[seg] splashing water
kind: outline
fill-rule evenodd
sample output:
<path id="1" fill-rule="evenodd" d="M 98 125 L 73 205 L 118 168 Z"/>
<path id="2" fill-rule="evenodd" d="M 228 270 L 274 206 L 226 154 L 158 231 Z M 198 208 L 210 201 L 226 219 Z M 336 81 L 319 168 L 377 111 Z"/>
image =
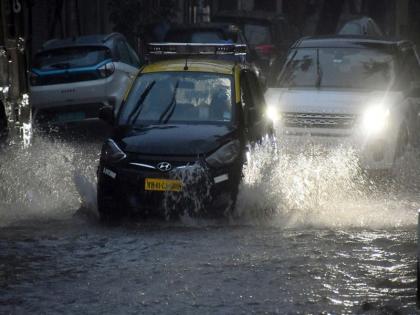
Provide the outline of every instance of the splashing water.
<path id="1" fill-rule="evenodd" d="M 397 167 L 393 178 L 386 179 L 381 183 L 371 179 L 360 169 L 356 151 L 350 148 L 342 147 L 327 151 L 322 147 L 311 145 L 305 148 L 299 148 L 301 153 L 289 153 L 284 150 L 284 145 L 280 144 L 279 151 L 274 150 L 270 144 L 263 143 L 254 147 L 251 153 L 251 159 L 244 169 L 244 178 L 238 198 L 237 213 L 246 220 L 254 222 L 259 220 L 266 223 L 268 217 L 270 224 L 286 227 L 312 226 L 317 227 L 366 227 L 375 228 L 414 225 L 416 221 L 416 211 L 420 206 L 418 174 L 413 176 L 413 170 L 418 170 L 419 154 L 413 151 Z"/>
<path id="2" fill-rule="evenodd" d="M 94 177 L 94 171 L 97 163 L 95 154 L 90 156 L 85 153 L 95 146 L 73 145 L 59 141 L 51 141 L 43 139 L 37 139 L 30 148 L 25 148 L 14 146 L 7 147 L 1 152 L 0 169 L 0 226 L 4 226 L 17 221 L 38 218 L 63 218 L 73 215 L 75 210 L 80 207 L 81 199 L 75 184 L 75 180 L 81 182 L 82 175 L 85 183 Z"/>
<path id="3" fill-rule="evenodd" d="M 177 169 L 171 173 L 171 177 L 176 180 L 180 180 L 183 184 L 183 188 L 181 193 L 165 192 L 163 196 L 163 205 L 167 219 L 174 213 L 179 213 L 179 208 L 182 204 L 182 211 L 181 215 L 194 216 L 202 211 L 205 201 L 210 198 L 210 194 L 211 180 L 207 174 L 206 168 L 199 162 L 197 162 L 184 168 Z"/>
<path id="4" fill-rule="evenodd" d="M 399 160 L 394 172 L 394 177 L 388 179 L 383 183 L 379 183 L 366 176 L 359 167 L 357 155 L 352 149 L 343 147 L 325 152 L 324 148 L 311 146 L 308 150 L 302 147 L 300 153 L 287 152 L 280 144 L 278 149 L 273 147 L 271 143 L 264 143 L 254 147 L 251 152 L 251 159 L 244 169 L 244 177 L 241 185 L 233 224 L 268 224 L 283 227 L 303 227 L 308 226 L 334 228 L 339 227 L 364 227 L 375 228 L 414 225 L 416 221 L 416 210 L 420 208 L 420 155 L 418 151 L 412 150 Z M 96 215 L 96 178 L 95 173 L 99 156 L 99 143 L 73 143 L 37 139 L 29 149 L 8 147 L 1 153 L 0 168 L 0 226 L 5 226 L 17 221 L 38 218 L 59 219 L 70 217 L 80 208 L 86 208 Z M 181 220 L 190 222 L 189 217 L 198 211 L 202 206 L 193 191 L 205 196 L 209 195 L 208 184 L 203 182 L 202 169 L 200 165 L 176 172 L 175 177 L 192 186 L 201 186 L 202 190 L 191 189 L 179 195 L 169 193 L 164 195 L 165 208 L 171 211 L 177 205 L 178 197 L 190 200 L 190 210 Z"/>

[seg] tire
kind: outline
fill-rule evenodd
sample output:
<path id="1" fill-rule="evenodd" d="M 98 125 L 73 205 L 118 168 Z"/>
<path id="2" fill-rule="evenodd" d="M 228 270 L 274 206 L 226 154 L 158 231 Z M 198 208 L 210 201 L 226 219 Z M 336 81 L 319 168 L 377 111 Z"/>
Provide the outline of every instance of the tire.
<path id="1" fill-rule="evenodd" d="M 98 211 L 99 217 L 101 222 L 108 225 L 117 225 L 120 223 L 124 216 L 123 208 L 120 205 L 117 199 L 112 194 L 108 194 L 104 192 L 104 191 L 99 184 L 98 186 L 97 203 L 98 207 Z"/>

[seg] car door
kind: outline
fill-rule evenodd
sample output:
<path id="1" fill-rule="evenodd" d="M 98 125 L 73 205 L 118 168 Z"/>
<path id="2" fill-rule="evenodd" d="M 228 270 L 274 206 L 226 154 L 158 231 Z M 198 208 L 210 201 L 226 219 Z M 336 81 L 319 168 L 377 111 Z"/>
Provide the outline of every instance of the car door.
<path id="1" fill-rule="evenodd" d="M 261 86 L 254 72 L 245 69 L 241 74 L 241 93 L 243 108 L 244 118 L 248 141 L 253 142 L 261 140 L 267 134 L 271 133 L 269 121 L 265 117 L 264 113 L 266 108 L 265 101 Z"/>
<path id="2" fill-rule="evenodd" d="M 109 95 L 113 95 L 116 100 L 115 108 L 115 112 L 118 112 L 119 107 L 122 101 L 124 95 L 128 87 L 135 78 L 139 70 L 140 66 L 140 62 L 137 56 L 131 47 L 127 43 L 125 40 L 120 39 L 116 43 L 116 51 L 117 57 L 114 63 L 115 67 L 115 78 L 110 86 L 108 91 Z"/>

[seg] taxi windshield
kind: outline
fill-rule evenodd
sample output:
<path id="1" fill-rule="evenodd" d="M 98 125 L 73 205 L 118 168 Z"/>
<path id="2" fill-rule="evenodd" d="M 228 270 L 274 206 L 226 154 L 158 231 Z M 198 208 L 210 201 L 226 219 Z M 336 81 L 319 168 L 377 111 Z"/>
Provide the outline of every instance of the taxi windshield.
<path id="1" fill-rule="evenodd" d="M 137 79 L 132 88 L 127 100 L 124 104 L 119 114 L 119 123 L 123 125 L 144 125 L 174 123 L 195 123 L 230 124 L 233 118 L 232 81 L 231 76 L 213 73 L 191 72 L 167 72 L 147 73 L 142 75 Z"/>

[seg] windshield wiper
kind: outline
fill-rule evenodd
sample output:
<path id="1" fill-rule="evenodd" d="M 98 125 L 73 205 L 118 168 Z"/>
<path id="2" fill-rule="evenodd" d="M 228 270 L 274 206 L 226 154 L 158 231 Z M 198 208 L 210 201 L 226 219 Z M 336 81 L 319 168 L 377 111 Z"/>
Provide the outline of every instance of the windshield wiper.
<path id="1" fill-rule="evenodd" d="M 149 84 L 143 92 L 140 97 L 135 107 L 129 115 L 127 121 L 127 122 L 129 125 L 131 120 L 131 124 L 135 124 L 134 123 L 138 118 L 139 114 L 141 113 L 142 107 L 143 104 L 149 93 L 153 87 L 155 85 L 156 81 L 153 81 L 149 83 Z"/>
<path id="2" fill-rule="evenodd" d="M 322 70 L 320 66 L 320 62 L 319 49 L 316 50 L 317 54 L 317 61 L 316 59 L 317 67 L 317 78 L 316 85 L 317 89 L 320 89 L 322 81 L 322 77 L 323 75 Z"/>
<path id="3" fill-rule="evenodd" d="M 172 116 L 175 110 L 176 106 L 176 94 L 179 84 L 179 79 L 176 83 L 172 97 L 171 101 L 165 110 L 161 115 L 159 118 L 159 123 L 163 123 L 166 124 Z M 166 119 L 165 117 L 166 115 Z"/>

